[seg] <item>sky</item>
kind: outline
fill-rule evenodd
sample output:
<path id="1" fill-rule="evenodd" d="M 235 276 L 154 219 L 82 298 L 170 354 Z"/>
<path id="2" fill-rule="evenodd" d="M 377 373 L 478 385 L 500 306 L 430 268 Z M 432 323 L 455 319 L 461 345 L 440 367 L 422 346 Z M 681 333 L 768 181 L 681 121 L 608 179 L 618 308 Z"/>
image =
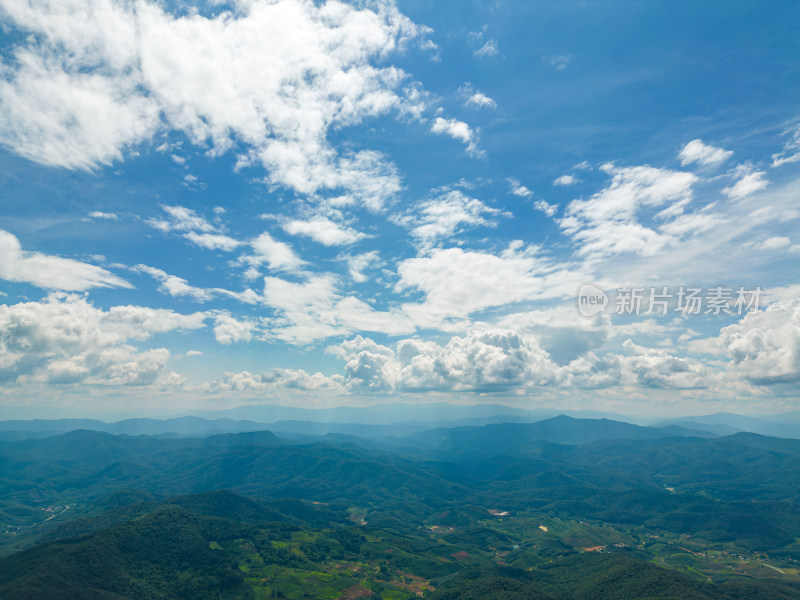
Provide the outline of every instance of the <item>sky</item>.
<path id="1" fill-rule="evenodd" d="M 719 411 L 771 414 L 800 409 L 800 5 L 794 2 L 392 1 L 216 0 L 200 3 L 104 0 L 0 0 L 0 418 L 179 414 L 259 403 L 314 407 L 405 402 L 500 403 L 523 408 L 595 409 L 635 415 L 706 414 Z"/>

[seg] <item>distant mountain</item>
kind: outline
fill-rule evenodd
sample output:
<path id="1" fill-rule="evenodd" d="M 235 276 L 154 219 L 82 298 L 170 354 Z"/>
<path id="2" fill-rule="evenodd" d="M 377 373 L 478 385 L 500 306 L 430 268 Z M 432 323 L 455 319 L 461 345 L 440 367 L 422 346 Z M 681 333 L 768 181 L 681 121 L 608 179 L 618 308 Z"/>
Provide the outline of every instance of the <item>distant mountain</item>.
<path id="1" fill-rule="evenodd" d="M 115 434 L 138 435 L 161 435 L 165 434 L 186 435 L 212 435 L 216 433 L 252 431 L 267 429 L 266 424 L 249 421 L 238 421 L 230 419 L 220 419 L 212 420 L 191 416 L 168 419 L 155 419 L 145 418 L 129 419 L 113 423 L 108 423 L 98 420 L 85 419 L 25 420 L 0 421 L 0 432 L 44 432 L 50 435 L 78 430 L 100 431 Z"/>
<path id="2" fill-rule="evenodd" d="M 95 430 L 103 430 L 108 424 L 102 421 L 94 419 L 55 419 L 51 420 L 43 419 L 32 419 L 28 420 L 6 420 L 0 421 L 0 431 L 15 432 L 54 432 L 61 433 L 80 429 Z"/>
<path id="3" fill-rule="evenodd" d="M 423 405 L 395 404 L 370 407 L 340 407 L 328 409 L 316 409 L 263 405 L 205 413 L 201 416 L 187 416 L 165 419 L 135 418 L 111 423 L 90 419 L 44 419 L 0 421 L 0 443 L 44 437 L 81 429 L 128 435 L 159 435 L 167 437 L 194 437 L 220 434 L 269 430 L 282 437 L 305 438 L 335 434 L 378 440 L 394 437 L 406 437 L 426 430 L 477 427 L 510 423 L 532 423 L 544 421 L 561 415 L 583 420 L 608 420 L 630 424 L 636 420 L 595 411 L 559 411 L 548 409 L 531 411 L 492 404 L 462 406 L 440 403 Z M 764 419 L 726 413 L 710 415 L 663 420 L 653 423 L 650 427 L 661 428 L 675 426 L 683 429 L 663 430 L 666 435 L 728 435 L 742 430 L 775 437 L 800 438 L 800 413 L 789 413 Z M 569 439 L 567 443 L 577 443 L 576 439 Z"/>
<path id="4" fill-rule="evenodd" d="M 743 430 L 728 425 L 715 423 L 703 423 L 689 419 L 685 420 L 680 420 L 660 421 L 651 426 L 663 429 L 670 427 L 679 427 L 705 431 L 719 435 L 731 435 L 739 432 Z"/>
<path id="5" fill-rule="evenodd" d="M 495 404 L 459 405 L 444 403 L 416 404 L 395 403 L 361 407 L 342 406 L 322 409 L 310 409 L 273 405 L 263 405 L 247 406 L 219 411 L 197 413 L 208 418 L 247 419 L 267 423 L 281 421 L 309 421 L 321 423 L 356 423 L 376 425 L 383 425 L 401 422 L 423 422 L 446 421 L 467 418 L 478 418 L 500 414 L 523 416 L 531 415 L 531 411 Z"/>
<path id="6" fill-rule="evenodd" d="M 758 418 L 721 412 L 709 415 L 688 417 L 656 422 L 654 426 L 675 424 L 690 427 L 715 427 L 717 433 L 728 434 L 737 431 L 744 431 L 767 436 L 800 439 L 800 420 L 798 420 L 798 413 L 787 413 L 787 415 L 774 415 L 769 418 Z"/>
<path id="7" fill-rule="evenodd" d="M 408 441 L 427 448 L 455 454 L 524 454 L 533 450 L 544 442 L 574 445 L 609 439 L 617 440 L 621 439 L 640 440 L 682 436 L 711 437 L 710 433 L 674 426 L 662 429 L 635 425 L 606 419 L 577 419 L 564 415 L 532 423 L 509 423 L 489 425 L 478 427 L 465 427 L 431 430 L 408 436 Z"/>
<path id="8" fill-rule="evenodd" d="M 754 548 L 774 548 L 800 538 L 800 441 L 745 433 L 711 438 L 686 429 L 643 427 L 605 419 L 579 419 L 563 416 L 532 423 L 515 423 L 419 432 L 407 437 L 366 441 L 336 433 L 313 440 L 287 440 L 268 431 L 217 434 L 212 436 L 173 438 L 119 435 L 82 430 L 51 437 L 0 444 L 0 522 L 15 535 L 0 536 L 2 551 L 21 547 L 71 516 L 94 517 L 98 511 L 204 491 L 227 489 L 259 498 L 298 498 L 371 512 L 369 521 L 404 532 L 417 530 L 429 515 L 479 506 L 567 515 L 635 526 L 653 526 Z"/>

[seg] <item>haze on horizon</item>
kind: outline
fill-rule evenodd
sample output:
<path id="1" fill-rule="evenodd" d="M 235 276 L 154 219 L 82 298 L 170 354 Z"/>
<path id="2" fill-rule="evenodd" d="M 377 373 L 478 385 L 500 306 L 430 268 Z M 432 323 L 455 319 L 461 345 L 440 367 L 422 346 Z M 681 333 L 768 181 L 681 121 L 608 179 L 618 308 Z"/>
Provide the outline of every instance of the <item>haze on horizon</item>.
<path id="1" fill-rule="evenodd" d="M 707 3 L 463 2 L 251 0 L 190 4 L 167 2 L 0 0 L 0 305 L 0 418 L 165 416 L 259 404 L 312 407 L 441 402 L 597 411 L 655 417 L 731 412 L 754 415 L 797 411 L 800 365 L 800 114 L 797 107 L 800 5 L 789 3 Z M 578 291 L 588 289 L 609 304 L 589 316 Z M 686 307 L 692 289 L 701 305 Z"/>

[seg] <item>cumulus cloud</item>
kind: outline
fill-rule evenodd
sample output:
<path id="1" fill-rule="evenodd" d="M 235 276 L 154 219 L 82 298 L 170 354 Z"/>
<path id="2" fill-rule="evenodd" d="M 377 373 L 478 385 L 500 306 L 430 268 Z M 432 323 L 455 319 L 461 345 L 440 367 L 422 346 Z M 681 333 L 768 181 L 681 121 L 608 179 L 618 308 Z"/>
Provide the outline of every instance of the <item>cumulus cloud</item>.
<path id="1" fill-rule="evenodd" d="M 76 383 L 115 385 L 138 385 L 152 383 L 165 365 L 171 353 L 164 348 L 138 350 L 129 342 L 146 340 L 155 334 L 177 330 L 192 330 L 202 328 L 207 317 L 206 313 L 180 314 L 169 310 L 132 306 L 115 306 L 105 310 L 97 308 L 81 296 L 53 293 L 42 301 L 0 306 L 0 379 L 19 382 Z"/>
<path id="2" fill-rule="evenodd" d="M 687 143 L 682 149 L 678 155 L 683 166 L 696 163 L 702 166 L 713 165 L 723 162 L 730 158 L 733 154 L 733 152 L 705 144 L 698 138 Z"/>
<path id="3" fill-rule="evenodd" d="M 324 390 L 343 391 L 342 377 L 338 375 L 329 377 L 319 372 L 310 374 L 301 369 L 287 369 L 275 368 L 265 373 L 252 373 L 248 371 L 244 371 L 237 373 L 225 372 L 222 378 L 216 381 L 205 385 L 204 389 L 209 392 L 259 392 L 275 390 L 281 388 L 310 391 L 319 391 Z"/>
<path id="4" fill-rule="evenodd" d="M 758 385 L 768 385 L 800 381 L 800 300 L 783 300 L 772 303 L 766 309 L 747 313 L 739 322 L 722 329 L 718 337 L 714 342 L 726 352 L 733 361 L 732 372 Z"/>
<path id="5" fill-rule="evenodd" d="M 17 282 L 29 283 L 41 288 L 69 291 L 82 291 L 94 288 L 107 288 L 114 287 L 131 288 L 132 286 L 125 280 L 100 267 L 75 260 L 36 252 L 23 251 L 19 239 L 9 232 L 0 230 L 0 279 Z"/>
<path id="6" fill-rule="evenodd" d="M 426 247 L 434 244 L 437 240 L 449 238 L 460 233 L 468 226 L 495 226 L 496 222 L 490 218 L 501 213 L 499 209 L 489 207 L 481 201 L 467 196 L 459 190 L 451 190 L 443 195 L 419 203 L 405 215 L 396 218 L 395 221 L 409 228 L 411 235 L 419 240 L 422 245 Z"/>
<path id="7" fill-rule="evenodd" d="M 591 352 L 574 360 L 565 367 L 571 385 L 584 388 L 606 388 L 620 385 L 650 388 L 693 389 L 708 387 L 710 383 L 708 370 L 702 363 L 686 358 L 676 356 L 663 349 L 644 348 L 628 340 L 622 346 L 629 354 L 608 353 L 601 356 Z"/>
<path id="8" fill-rule="evenodd" d="M 291 235 L 303 235 L 309 237 L 315 241 L 326 246 L 335 246 L 352 244 L 366 237 L 367 235 L 350 227 L 344 226 L 329 219 L 324 217 L 317 217 L 309 220 L 301 220 L 297 219 L 287 221 L 283 226 L 284 230 Z"/>
<path id="9" fill-rule="evenodd" d="M 235 9 L 207 17 L 199 12 L 177 17 L 152 0 L 135 3 L 107 0 L 20 3 L 4 0 L 0 6 L 7 23 L 23 34 L 0 82 L 0 142 L 21 155 L 42 164 L 90 170 L 123 158 L 127 150 L 167 130 L 177 131 L 214 155 L 234 150 L 240 166 L 257 164 L 268 170 L 267 180 L 309 194 L 342 188 L 369 202 L 380 203 L 395 189 L 393 176 L 374 153 L 340 156 L 327 139 L 328 131 L 391 112 L 418 117 L 425 107 L 425 96 L 401 69 L 386 65 L 384 58 L 423 38 L 427 30 L 412 23 L 390 3 L 377 3 L 365 9 L 333 1 L 278 0 L 273 2 L 237 2 Z M 385 180 L 376 186 L 376 174 Z"/>
<path id="10" fill-rule="evenodd" d="M 436 117 L 431 127 L 433 133 L 449 135 L 451 137 L 463 143 L 467 146 L 467 152 L 472 155 L 477 156 L 482 154 L 477 145 L 477 136 L 467 123 L 454 119 L 448 119 L 441 117 Z"/>
<path id="11" fill-rule="evenodd" d="M 465 99 L 465 105 L 480 108 L 495 109 L 497 106 L 496 102 L 491 98 L 485 94 L 477 90 L 474 90 L 471 84 L 468 82 L 459 87 L 458 91 Z"/>
<path id="12" fill-rule="evenodd" d="M 558 368 L 534 342 L 524 339 L 513 331 L 498 329 L 472 329 L 463 336 L 455 336 L 443 347 L 433 342 L 410 339 L 399 341 L 395 350 L 360 336 L 328 349 L 332 353 L 346 361 L 344 377 L 349 390 L 384 391 L 396 390 L 405 391 L 495 391 L 516 387 L 542 386 L 556 382 L 560 377 Z"/>
<path id="13" fill-rule="evenodd" d="M 536 335 L 524 334 L 513 328 L 482 325 L 468 329 L 464 335 L 455 335 L 443 345 L 430 341 L 412 338 L 399 340 L 393 347 L 380 344 L 369 338 L 358 336 L 328 348 L 328 352 L 344 361 L 343 381 L 348 391 L 355 393 L 384 392 L 500 392 L 513 389 L 518 392 L 531 392 L 544 389 L 590 389 L 629 386 L 669 389 L 695 389 L 707 387 L 711 376 L 707 367 L 694 360 L 673 355 L 663 348 L 654 349 L 637 345 L 628 339 L 622 346 L 625 353 L 619 354 L 611 352 L 599 356 L 592 351 L 598 340 L 580 350 L 567 360 L 557 362 L 542 345 L 542 339 Z"/>
<path id="14" fill-rule="evenodd" d="M 221 344 L 226 345 L 238 342 L 247 342 L 251 340 L 253 331 L 256 327 L 256 323 L 248 319 L 237 319 L 227 313 L 220 313 L 215 316 L 213 329 L 216 341 Z"/>
<path id="15" fill-rule="evenodd" d="M 467 99 L 466 104 L 469 106 L 474 106 L 480 108 L 488 108 L 492 109 L 496 108 L 497 104 L 493 99 L 486 95 L 480 92 L 475 92 Z"/>
<path id="16" fill-rule="evenodd" d="M 394 388 L 397 383 L 398 367 L 392 350 L 360 335 L 355 338 L 328 349 L 329 352 L 346 361 L 345 368 L 345 380 L 349 388 L 362 389 L 374 391 L 388 391 Z"/>
<path id="17" fill-rule="evenodd" d="M 707 377 L 707 370 L 704 365 L 690 359 L 672 355 L 667 350 L 661 349 L 646 348 L 635 344 L 630 339 L 623 344 L 624 349 L 628 351 L 629 355 L 620 357 L 619 361 L 622 371 L 623 381 L 634 383 L 647 387 L 688 389 L 704 387 L 708 384 Z"/>

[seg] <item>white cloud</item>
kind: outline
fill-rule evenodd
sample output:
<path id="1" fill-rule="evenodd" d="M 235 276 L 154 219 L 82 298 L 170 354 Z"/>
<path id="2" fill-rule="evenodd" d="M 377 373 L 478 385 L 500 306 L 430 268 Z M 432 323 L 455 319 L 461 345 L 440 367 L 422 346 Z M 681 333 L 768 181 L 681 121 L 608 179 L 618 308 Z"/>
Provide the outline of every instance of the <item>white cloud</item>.
<path id="1" fill-rule="evenodd" d="M 475 92 L 470 96 L 466 102 L 467 106 L 473 106 L 481 108 L 488 108 L 492 109 L 496 108 L 497 104 L 493 99 L 486 95 L 480 92 Z"/>
<path id="2" fill-rule="evenodd" d="M 134 340 L 143 341 L 155 334 L 177 330 L 192 330 L 205 327 L 206 313 L 184 315 L 167 310 L 133 306 L 114 306 L 107 310 L 97 309 L 82 296 L 53 293 L 42 301 L 0 306 L 0 379 L 19 382 L 70 383 L 81 382 L 89 384 L 120 385 L 139 385 L 153 382 L 170 357 L 167 349 L 159 348 L 139 351 L 128 342 Z"/>
<path id="3" fill-rule="evenodd" d="M 93 211 L 89 213 L 89 217 L 95 219 L 118 220 L 118 215 L 114 213 L 105 212 L 97 211 Z"/>
<path id="4" fill-rule="evenodd" d="M 239 262 L 250 265 L 251 269 L 247 274 L 249 278 L 256 278 L 258 274 L 257 267 L 263 264 L 267 264 L 271 270 L 295 271 L 300 269 L 306 262 L 299 258 L 292 248 L 287 244 L 274 239 L 268 232 L 264 232 L 251 242 L 251 246 L 254 252 L 252 255 L 240 257 Z"/>
<path id="5" fill-rule="evenodd" d="M 668 205 L 666 213 L 662 208 L 661 216 L 675 218 L 680 215 L 691 198 L 692 187 L 698 178 L 693 174 L 646 166 L 630 167 L 616 167 L 612 165 L 604 165 L 603 170 L 612 175 L 612 182 L 587 200 L 574 200 L 568 205 L 565 216 L 560 222 L 563 231 L 582 244 L 578 253 L 597 257 L 627 252 L 648 256 L 656 255 L 678 242 L 678 238 L 664 229 L 669 229 L 672 220 L 666 219 L 656 228 L 643 225 L 639 220 L 639 213 Z M 685 221 L 684 228 L 691 224 Z"/>
<path id="6" fill-rule="evenodd" d="M 544 213 L 549 217 L 553 217 L 556 213 L 558 209 L 558 206 L 554 204 L 550 204 L 543 200 L 536 200 L 534 203 L 534 208 Z"/>
<path id="7" fill-rule="evenodd" d="M 358 231 L 350 227 L 343 226 L 324 217 L 316 217 L 307 221 L 301 220 L 291 220 L 286 222 L 283 226 L 284 230 L 291 235 L 303 235 L 311 238 L 321 244 L 328 246 L 351 245 L 367 236 L 363 233 Z"/>
<path id="8" fill-rule="evenodd" d="M 560 176 L 553 181 L 553 185 L 560 186 L 570 186 L 580 182 L 578 178 L 573 175 L 566 174 L 561 176 Z"/>
<path id="9" fill-rule="evenodd" d="M 355 391 L 497 391 L 512 388 L 522 389 L 553 384 L 561 377 L 559 369 L 533 340 L 526 340 L 513 331 L 494 328 L 470 329 L 465 336 L 453 336 L 445 346 L 415 339 L 405 339 L 397 343 L 396 351 L 359 336 L 327 350 L 345 361 L 344 376 L 348 389 Z"/>
<path id="10" fill-rule="evenodd" d="M 261 302 L 277 311 L 277 315 L 264 322 L 264 335 L 294 344 L 308 344 L 318 340 L 348 334 L 357 331 L 368 331 L 385 333 L 391 335 L 409 333 L 415 329 L 408 316 L 397 310 L 378 311 L 365 302 L 351 296 L 345 296 L 338 290 L 336 278 L 329 274 L 309 275 L 302 281 L 291 281 L 276 277 L 265 277 L 263 295 Z"/>
<path id="11" fill-rule="evenodd" d="M 702 211 L 689 214 L 679 214 L 669 221 L 661 225 L 660 229 L 663 233 L 674 236 L 678 238 L 687 234 L 694 234 L 708 231 L 724 222 L 724 218 L 719 215 L 707 211 L 703 212 Z"/>
<path id="12" fill-rule="evenodd" d="M 16 49 L 16 70 L 6 67 L 6 76 L 0 79 L 0 142 L 25 158 L 49 166 L 88 170 L 120 160 L 127 149 L 148 139 L 158 130 L 159 108 L 155 101 L 140 94 L 137 90 L 139 78 L 120 71 L 112 78 L 100 72 L 78 72 L 78 65 L 68 70 L 57 57 L 56 53 L 42 47 Z M 75 29 L 76 37 L 88 34 L 89 39 L 98 37 L 79 23 L 72 23 L 66 6 L 60 6 L 50 23 L 45 15 L 35 15 L 43 7 L 3 2 L 2 9 L 12 17 L 24 17 L 37 31 L 41 27 L 58 30 L 64 28 Z M 108 19 L 96 24 L 97 28 L 109 26 Z M 86 64 L 85 57 L 76 57 L 76 62 Z M 107 35 L 113 35 L 115 31 L 107 31 Z"/>
<path id="13" fill-rule="evenodd" d="M 476 139 L 476 135 L 467 123 L 454 119 L 447 119 L 440 117 L 436 117 L 431 128 L 431 131 L 438 134 L 445 134 L 463 143 L 467 146 L 467 152 L 473 155 L 477 156 L 482 154 L 477 146 Z"/>
<path id="14" fill-rule="evenodd" d="M 392 171 L 370 155 L 363 171 L 365 156 L 357 152 L 349 157 L 339 156 L 327 139 L 328 131 L 392 112 L 417 118 L 425 108 L 426 96 L 399 68 L 384 65 L 386 57 L 423 38 L 427 30 L 412 23 L 389 2 L 371 5 L 371 10 L 334 2 L 320 4 L 299 0 L 236 3 L 236 8 L 209 18 L 196 13 L 178 18 L 153 1 L 71 0 L 22 4 L 8 0 L 0 4 L 7 22 L 22 35 L 0 83 L 0 141 L 19 154 L 43 164 L 88 170 L 123 158 L 127 150 L 165 130 L 176 130 L 213 155 L 235 150 L 240 165 L 257 164 L 267 169 L 269 182 L 287 186 L 305 195 L 342 188 L 357 195 L 367 188 L 390 194 L 396 179 L 374 185 L 375 170 Z M 372 203 L 383 203 L 385 196 L 366 198 Z"/>
<path id="15" fill-rule="evenodd" d="M 510 185 L 512 194 L 520 197 L 527 198 L 532 196 L 533 192 L 514 178 L 510 178 L 507 180 Z"/>
<path id="16" fill-rule="evenodd" d="M 631 354 L 620 358 L 623 381 L 638 384 L 643 386 L 660 388 L 665 387 L 687 389 L 704 387 L 709 384 L 707 369 L 701 364 L 689 359 L 675 356 L 663 349 L 644 348 L 628 340 L 622 346 Z"/>
<path id="17" fill-rule="evenodd" d="M 239 342 L 247 342 L 251 340 L 253 332 L 257 324 L 250 320 L 246 319 L 239 320 L 227 313 L 219 313 L 215 318 L 213 329 L 216 341 L 221 344 L 226 345 Z"/>
<path id="18" fill-rule="evenodd" d="M 211 233 L 217 231 L 217 227 L 203 217 L 199 216 L 194 210 L 181 206 L 172 206 L 166 205 L 161 207 L 167 214 L 167 219 L 150 219 L 145 222 L 155 228 L 166 233 L 173 231 L 185 232 L 190 231 L 194 232 Z"/>
<path id="19" fill-rule="evenodd" d="M 344 194 L 327 199 L 327 202 L 337 206 L 346 206 L 361 203 L 369 210 L 375 212 L 380 211 L 388 200 L 392 198 L 402 189 L 401 180 L 396 168 L 380 152 L 363 150 L 356 153 L 347 154 L 337 159 L 334 172 L 325 175 L 325 187 L 344 190 Z M 306 174 L 298 173 L 298 178 L 292 181 L 292 186 L 298 189 L 306 185 Z"/>
<path id="20" fill-rule="evenodd" d="M 718 164 L 727 160 L 733 155 L 733 152 L 705 144 L 698 138 L 687 143 L 682 149 L 679 154 L 681 165 L 685 166 L 692 163 L 697 163 L 702 166 Z"/>
<path id="21" fill-rule="evenodd" d="M 570 383 L 576 387 L 593 388 L 603 388 L 617 386 L 634 386 L 648 388 L 694 389 L 708 387 L 713 383 L 708 368 L 699 362 L 670 354 L 667 350 L 648 348 L 637 345 L 630 340 L 626 340 L 622 346 L 629 354 L 608 354 L 598 357 L 593 351 L 578 358 L 565 367 Z"/>
<path id="22" fill-rule="evenodd" d="M 184 237 L 196 245 L 210 250 L 214 250 L 218 249 L 230 252 L 242 245 L 242 242 L 225 235 L 220 234 L 198 233 L 192 231 L 184 234 Z"/>
<path id="23" fill-rule="evenodd" d="M 764 171 L 750 171 L 747 167 L 737 169 L 737 174 L 743 174 L 739 180 L 734 184 L 723 189 L 722 192 L 734 200 L 740 200 L 768 186 L 770 182 L 764 178 L 766 174 Z"/>
<path id="24" fill-rule="evenodd" d="M 36 252 L 23 251 L 17 237 L 8 232 L 0 230 L 0 279 L 17 282 L 29 283 L 41 288 L 71 291 L 81 291 L 94 288 L 113 287 L 131 288 L 130 283 L 102 268 L 74 260 Z"/>
<path id="25" fill-rule="evenodd" d="M 743 377 L 756 384 L 767 385 L 800 381 L 800 300 L 775 301 L 764 310 L 748 313 L 737 323 L 722 329 L 718 338 L 713 341 L 730 356 L 733 362 L 730 372 L 739 377 Z"/>
<path id="26" fill-rule="evenodd" d="M 474 55 L 481 57 L 486 57 L 495 56 L 499 54 L 498 44 L 497 44 L 496 40 L 490 39 L 485 42 L 482 46 L 474 51 Z"/>
<path id="27" fill-rule="evenodd" d="M 393 351 L 387 347 L 378 344 L 372 340 L 359 335 L 353 339 L 327 349 L 329 352 L 346 361 L 345 368 L 345 380 L 351 389 L 362 389 L 374 391 L 389 391 L 397 384 L 398 366 L 395 360 Z"/>
<path id="28" fill-rule="evenodd" d="M 246 289 L 240 292 L 233 291 L 218 287 L 206 288 L 190 285 L 186 279 L 167 273 L 160 269 L 140 263 L 130 270 L 146 274 L 160 282 L 158 290 L 163 293 L 173 297 L 188 297 L 197 302 L 207 302 L 218 296 L 231 298 L 250 305 L 257 304 L 260 300 L 259 295 L 251 289 Z"/>
<path id="29" fill-rule="evenodd" d="M 165 386 L 174 387 L 180 387 L 184 385 L 187 381 L 186 377 L 174 371 L 170 371 L 170 372 L 163 376 L 158 379 L 158 383 Z"/>
<path id="30" fill-rule="evenodd" d="M 319 372 L 310 374 L 301 369 L 287 369 L 275 368 L 263 374 L 255 374 L 247 371 L 243 371 L 239 373 L 225 372 L 222 379 L 205 386 L 206 391 L 215 392 L 260 392 L 282 388 L 315 392 L 325 390 L 339 392 L 343 390 L 342 377 L 337 375 L 329 377 Z"/>
<path id="31" fill-rule="evenodd" d="M 465 226 L 495 226 L 495 222 L 486 218 L 495 216 L 500 214 L 500 210 L 488 206 L 479 200 L 467 196 L 459 190 L 452 190 L 441 196 L 418 203 L 409 213 L 401 217 L 395 218 L 397 222 L 410 228 L 411 235 L 419 240 L 426 247 L 434 244 L 437 240 L 451 237 L 462 232 Z"/>
<path id="32" fill-rule="evenodd" d="M 773 250 L 786 248 L 792 246 L 791 241 L 788 237 L 782 236 L 774 236 L 769 238 L 763 242 L 757 247 L 762 250 Z"/>
<path id="33" fill-rule="evenodd" d="M 792 163 L 800 161 L 800 123 L 786 129 L 783 134 L 790 137 L 785 143 L 782 152 L 771 155 L 773 160 L 772 165 L 773 168 L 781 166 L 785 164 Z"/>
<path id="34" fill-rule="evenodd" d="M 479 108 L 495 109 L 497 106 L 496 102 L 491 98 L 478 90 L 474 90 L 472 86 L 468 81 L 459 87 L 458 92 L 465 100 L 464 105 Z"/>
<path id="35" fill-rule="evenodd" d="M 544 62 L 553 67 L 557 70 L 562 70 L 566 69 L 568 65 L 571 60 L 571 55 L 565 54 L 560 54 L 556 55 L 547 56 L 543 58 Z"/>
<path id="36" fill-rule="evenodd" d="M 607 331 L 588 328 L 572 311 L 567 319 L 562 311 L 535 311 L 537 334 L 520 332 L 516 316 L 510 315 L 507 320 L 513 327 L 481 325 L 469 328 L 464 335 L 454 335 L 443 345 L 415 338 L 399 340 L 392 348 L 360 335 L 339 344 L 328 347 L 327 351 L 345 362 L 343 376 L 347 389 L 352 392 L 495 392 L 512 389 L 517 393 L 559 389 L 561 393 L 570 388 L 625 388 L 700 389 L 718 385 L 720 380 L 712 370 L 696 360 L 677 356 L 662 348 L 646 348 L 628 340 L 622 344 L 623 354 L 610 352 L 600 356 L 593 351 L 607 339 Z M 555 360 L 550 348 L 561 355 L 561 360 Z M 563 334 L 578 333 L 580 339 L 568 335 L 565 342 Z"/>
<path id="37" fill-rule="evenodd" d="M 350 276 L 355 283 L 362 283 L 368 280 L 367 276 L 362 272 L 366 269 L 380 261 L 380 258 L 377 251 L 372 251 L 352 256 L 348 256 L 346 259 Z"/>
<path id="38" fill-rule="evenodd" d="M 514 243 L 498 255 L 486 252 L 468 251 L 459 248 L 435 249 L 427 256 L 406 259 L 398 265 L 399 280 L 396 286 L 397 291 L 417 290 L 425 294 L 424 302 L 403 304 L 402 309 L 420 327 L 445 327 L 459 322 L 471 314 L 484 309 L 538 299 L 571 297 L 582 283 L 591 279 L 581 268 L 573 265 L 554 266 L 545 258 L 538 255 L 536 248 L 524 248 L 521 243 Z"/>
<path id="39" fill-rule="evenodd" d="M 171 275 L 160 269 L 143 264 L 139 264 L 133 269 L 146 274 L 161 282 L 159 290 L 166 294 L 174 297 L 183 296 L 187 296 L 198 302 L 205 302 L 211 300 L 214 295 L 213 291 L 208 289 L 192 286 L 184 279 L 174 275 Z"/>

